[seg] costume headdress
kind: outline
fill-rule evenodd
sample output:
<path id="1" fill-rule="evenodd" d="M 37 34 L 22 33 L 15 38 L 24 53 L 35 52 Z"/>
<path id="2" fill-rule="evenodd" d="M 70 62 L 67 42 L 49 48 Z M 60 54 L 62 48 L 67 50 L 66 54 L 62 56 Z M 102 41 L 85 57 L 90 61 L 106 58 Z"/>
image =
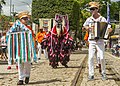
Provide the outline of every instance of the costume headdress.
<path id="1" fill-rule="evenodd" d="M 61 36 L 59 35 L 63 32 L 62 23 L 62 19 L 63 21 L 62 17 L 63 19 L 62 15 L 58 14 L 55 16 L 56 27 L 56 31 L 58 36 Z"/>

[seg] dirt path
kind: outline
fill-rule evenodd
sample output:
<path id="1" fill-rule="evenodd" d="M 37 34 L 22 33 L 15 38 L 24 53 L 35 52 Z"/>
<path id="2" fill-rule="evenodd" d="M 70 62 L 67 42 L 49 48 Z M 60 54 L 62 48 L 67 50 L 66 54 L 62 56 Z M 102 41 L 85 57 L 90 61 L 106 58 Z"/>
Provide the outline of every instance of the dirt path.
<path id="1" fill-rule="evenodd" d="M 85 51 L 80 54 L 79 53 L 73 54 L 72 54 L 70 58 L 71 58 L 70 62 L 68 64 L 69 68 L 66 68 L 59 64 L 59 67 L 56 69 L 51 68 L 48 64 L 49 64 L 48 60 L 45 59 L 43 55 L 42 56 L 41 61 L 40 59 L 38 63 L 33 63 L 31 71 L 30 83 L 27 85 L 24 86 L 71 86 L 71 84 L 74 78 L 77 71 L 80 66 L 81 63 L 86 56 L 87 55 L 87 51 Z M 76 86 L 119 86 L 116 82 L 115 78 L 112 76 L 114 76 L 113 73 L 109 72 L 109 71 L 106 67 L 106 69 L 108 80 L 102 81 L 101 76 L 101 74 L 97 71 L 99 70 L 95 68 L 95 80 L 91 81 L 88 81 L 88 67 L 86 67 L 84 72 L 83 75 L 82 83 L 79 83 L 81 84 Z M 18 80 L 18 73 L 15 67 L 15 65 L 13 65 L 11 70 L 7 70 L 7 64 L 0 64 L 0 86 L 17 86 L 16 84 Z M 107 66 L 110 65 L 116 69 L 118 73 L 119 71 L 120 73 L 120 60 L 118 60 L 112 57 L 105 53 L 106 61 L 108 61 Z M 95 64 L 96 66 L 96 62 L 95 60 Z"/>
<path id="2" fill-rule="evenodd" d="M 117 63 L 116 60 L 116 59 L 111 56 L 109 56 L 106 52 L 105 56 L 106 64 L 106 74 L 108 79 L 104 81 L 102 80 L 102 76 L 99 72 L 99 71 L 100 70 L 95 68 L 94 71 L 94 80 L 92 81 L 88 81 L 88 65 L 85 69 L 85 71 L 83 75 L 83 80 L 80 86 L 120 86 L 120 84 L 117 84 L 116 81 L 116 76 L 114 76 L 116 72 L 115 70 L 115 72 L 110 70 L 110 68 L 114 69 L 116 64 L 117 66 L 119 61 L 120 62 L 120 60 L 117 60 Z M 95 61 L 94 68 L 95 66 L 96 67 L 96 63 Z M 115 67 L 118 68 L 118 66 Z M 96 60 L 95 58 L 94 61 Z"/>
<path id="3" fill-rule="evenodd" d="M 72 54 L 70 58 L 71 58 L 70 62 L 68 64 L 69 68 L 66 68 L 59 63 L 59 67 L 56 69 L 51 68 L 48 64 L 49 64 L 48 60 L 46 60 L 42 55 L 41 61 L 40 59 L 38 63 L 33 63 L 31 71 L 30 84 L 29 82 L 28 86 L 70 86 L 72 81 L 73 80 L 76 73 L 80 65 L 80 64 L 86 55 L 87 54 Z M 0 78 L 1 76 L 0 82 L 0 86 L 16 86 L 16 84 L 18 80 L 18 74 L 16 68 L 15 70 L 15 65 L 13 65 L 11 70 L 7 70 L 7 65 L 0 65 Z"/>

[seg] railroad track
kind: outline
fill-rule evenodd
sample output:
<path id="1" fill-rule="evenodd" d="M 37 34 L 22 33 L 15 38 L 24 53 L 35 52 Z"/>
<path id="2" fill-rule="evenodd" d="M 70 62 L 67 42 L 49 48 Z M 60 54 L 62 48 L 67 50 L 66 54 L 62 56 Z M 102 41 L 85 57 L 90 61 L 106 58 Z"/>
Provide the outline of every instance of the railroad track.
<path id="1" fill-rule="evenodd" d="M 112 79 L 114 79 L 117 85 L 120 86 L 120 73 L 116 70 L 117 69 L 113 67 L 111 63 L 114 61 L 110 60 L 110 58 L 107 58 L 106 61 L 107 64 L 106 69 L 113 75 Z M 111 57 L 115 59 L 115 56 L 112 55 L 108 53 L 105 53 L 109 56 L 107 57 Z"/>
<path id="2" fill-rule="evenodd" d="M 111 82 L 111 80 L 114 80 L 118 86 L 120 86 L 120 73 L 117 71 L 116 70 L 111 64 L 111 62 L 110 58 L 107 58 L 106 61 L 106 68 L 107 74 L 106 74 L 108 78 L 108 81 Z M 76 73 L 76 74 L 73 81 L 72 82 L 71 86 L 81 86 L 81 84 L 83 79 L 83 75 L 85 71 L 85 69 L 87 66 L 87 56 L 89 55 L 86 55 L 86 56 L 80 65 L 80 66 L 77 72 Z M 97 80 L 94 81 L 97 82 Z M 99 78 L 98 80 L 100 80 Z M 87 83 L 87 82 L 86 81 L 86 83 Z M 104 83 L 104 82 L 103 81 L 103 83 Z"/>
<path id="3" fill-rule="evenodd" d="M 77 84 L 80 84 L 82 81 L 82 75 L 84 72 L 86 66 L 87 58 L 88 55 L 86 55 L 86 58 L 85 56 L 81 64 L 80 63 L 80 67 L 76 73 L 76 74 L 72 83 L 71 86 L 81 86 Z"/>

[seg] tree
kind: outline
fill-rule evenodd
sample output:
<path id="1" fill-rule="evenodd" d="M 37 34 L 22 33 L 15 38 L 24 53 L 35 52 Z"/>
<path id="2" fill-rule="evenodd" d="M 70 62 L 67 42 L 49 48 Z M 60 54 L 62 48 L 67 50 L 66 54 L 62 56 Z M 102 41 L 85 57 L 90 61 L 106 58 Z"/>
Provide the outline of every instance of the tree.
<path id="1" fill-rule="evenodd" d="M 119 21 L 119 17 L 120 5 L 120 1 L 118 2 L 112 2 L 110 8 L 110 12 L 111 16 L 110 16 L 112 20 L 116 20 Z"/>
<path id="2" fill-rule="evenodd" d="M 7 3 L 3 0 L 0 0 L 0 16 L 1 14 L 2 8 L 2 4 L 6 4 Z"/>
<path id="3" fill-rule="evenodd" d="M 32 15 L 33 21 L 36 17 L 37 19 L 40 18 L 54 18 L 56 13 L 63 14 L 61 15 L 68 14 L 69 19 L 70 23 L 70 25 L 71 27 L 69 28 L 74 29 L 76 28 L 72 26 L 71 25 L 73 25 L 72 21 L 73 23 L 72 17 L 73 19 L 73 15 L 74 10 L 73 12 L 73 6 L 74 8 L 77 6 L 73 5 L 77 3 L 75 2 L 79 0 L 33 0 L 32 7 Z M 75 12 L 79 12 L 79 7 L 75 9 L 77 11 Z M 78 21 L 79 19 L 79 15 L 77 19 Z M 78 13 L 74 13 L 75 14 L 79 14 Z M 74 15 L 75 16 L 77 15 Z"/>
<path id="4" fill-rule="evenodd" d="M 69 18 L 69 20 L 70 30 L 74 30 L 75 31 L 75 35 L 74 40 L 76 40 L 77 34 L 77 33 L 79 30 L 80 25 L 79 27 L 80 19 L 80 1 L 78 0 L 33 0 L 32 7 L 32 16 L 33 20 L 37 18 L 37 19 L 42 18 L 54 18 L 56 13 L 64 15 L 67 14 Z M 38 22 L 38 20 L 35 21 Z"/>
<path id="5" fill-rule="evenodd" d="M 113 20 L 118 20 L 119 19 L 117 15 L 119 14 L 120 8 L 120 1 L 116 2 L 111 2 L 111 0 L 99 0 L 100 4 L 100 11 L 101 15 L 107 18 L 107 1 L 109 3 L 110 7 L 110 19 Z"/>
<path id="6" fill-rule="evenodd" d="M 10 18 L 9 16 L 1 15 L 0 16 L 0 30 L 4 30 L 8 29 L 9 22 Z"/>
<path id="7" fill-rule="evenodd" d="M 107 17 L 107 7 L 106 2 L 109 2 L 111 4 L 110 7 L 110 18 L 112 19 L 116 18 L 113 16 L 117 15 L 120 10 L 120 2 L 111 2 L 111 0 L 33 0 L 32 5 L 32 20 L 37 23 L 38 23 L 39 20 L 37 19 L 42 18 L 54 18 L 55 14 L 57 13 L 61 14 L 65 15 L 63 14 L 68 14 L 70 25 L 70 30 L 74 30 L 75 32 L 75 40 L 77 36 L 78 37 L 81 37 L 80 39 L 82 39 L 81 35 L 82 35 L 82 33 L 81 28 L 86 19 L 90 16 L 90 12 L 89 12 L 86 10 L 88 6 L 88 3 L 91 1 L 99 1 L 100 3 L 100 14 L 105 17 Z M 118 17 L 117 19 L 119 19 Z"/>

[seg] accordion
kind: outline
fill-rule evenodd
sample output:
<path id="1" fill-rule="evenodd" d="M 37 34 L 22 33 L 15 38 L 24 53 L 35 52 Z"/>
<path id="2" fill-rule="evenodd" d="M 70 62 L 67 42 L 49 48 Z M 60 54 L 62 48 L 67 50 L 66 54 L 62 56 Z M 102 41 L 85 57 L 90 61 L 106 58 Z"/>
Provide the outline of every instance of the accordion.
<path id="1" fill-rule="evenodd" d="M 95 28 L 93 29 L 92 29 L 90 33 L 91 33 L 91 35 L 89 39 L 107 39 L 109 35 L 109 31 L 108 31 L 111 26 L 111 25 L 105 22 L 95 22 L 93 27 Z"/>

